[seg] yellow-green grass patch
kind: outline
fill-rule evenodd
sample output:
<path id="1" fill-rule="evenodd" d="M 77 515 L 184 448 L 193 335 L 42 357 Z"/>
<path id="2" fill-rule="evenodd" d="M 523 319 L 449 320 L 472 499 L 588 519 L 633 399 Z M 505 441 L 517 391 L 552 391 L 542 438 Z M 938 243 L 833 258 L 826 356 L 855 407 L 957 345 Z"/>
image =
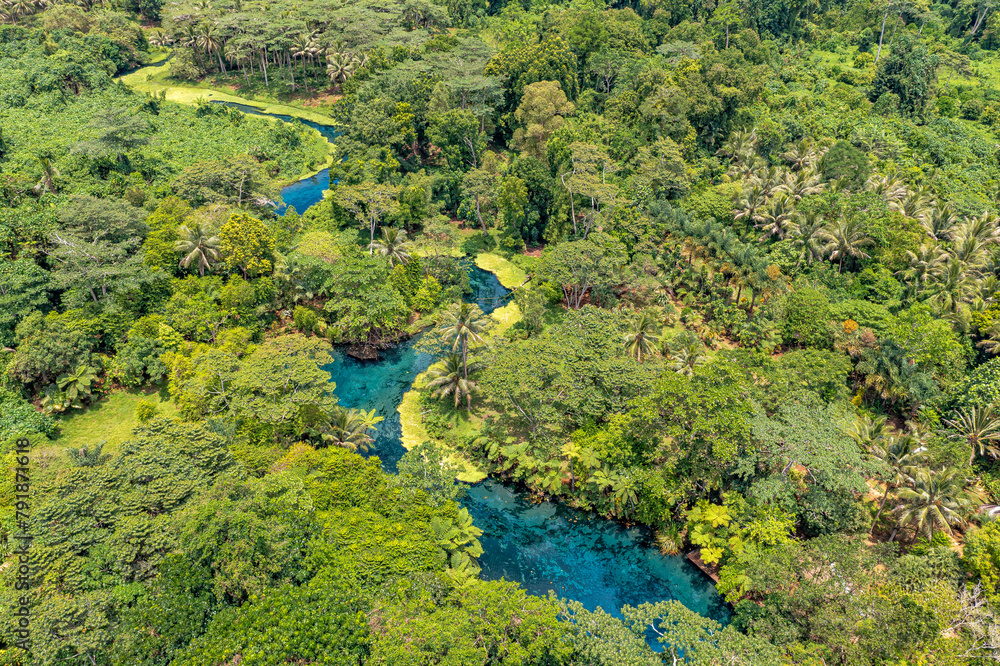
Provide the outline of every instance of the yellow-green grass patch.
<path id="1" fill-rule="evenodd" d="M 500 282 L 506 289 L 514 289 L 520 286 L 528 277 L 526 273 L 520 268 L 506 259 L 498 255 L 491 253 L 481 253 L 476 256 L 475 261 L 477 266 L 482 269 L 494 273 Z"/>
<path id="2" fill-rule="evenodd" d="M 57 420 L 58 432 L 52 443 L 60 448 L 80 448 L 86 446 L 91 447 L 100 441 L 106 441 L 104 452 L 113 453 L 130 437 L 135 427 L 140 424 L 136 414 L 136 407 L 141 399 L 145 399 L 156 405 L 161 416 L 172 416 L 178 413 L 175 405 L 155 391 L 134 390 L 115 392 L 110 394 L 83 410 L 77 410 L 64 414 Z"/>
<path id="3" fill-rule="evenodd" d="M 410 450 L 432 439 L 423 424 L 422 417 L 420 396 L 421 392 L 418 388 L 425 380 L 425 373 L 421 373 L 414 381 L 414 388 L 405 393 L 398 409 L 400 415 L 402 431 L 401 439 L 405 449 Z M 486 478 L 487 474 L 479 469 L 458 451 L 452 451 L 450 459 L 463 470 L 455 476 L 459 481 L 470 483 L 476 483 Z"/>
<path id="4" fill-rule="evenodd" d="M 490 333 L 495 337 L 501 336 L 524 317 L 516 303 L 511 302 L 504 306 L 494 310 L 491 315 L 498 325 Z"/>

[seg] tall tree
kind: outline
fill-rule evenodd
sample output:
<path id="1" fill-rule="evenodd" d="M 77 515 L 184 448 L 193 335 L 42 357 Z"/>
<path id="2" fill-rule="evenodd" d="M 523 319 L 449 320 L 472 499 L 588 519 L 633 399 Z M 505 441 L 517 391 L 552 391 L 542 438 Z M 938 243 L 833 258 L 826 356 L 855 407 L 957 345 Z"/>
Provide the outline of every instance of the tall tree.
<path id="1" fill-rule="evenodd" d="M 333 189 L 333 197 L 338 204 L 353 214 L 359 222 L 366 226 L 370 232 L 370 254 L 374 255 L 375 247 L 375 232 L 378 225 L 385 215 L 398 213 L 400 206 L 398 199 L 401 187 L 396 185 L 366 181 L 356 185 L 339 185 Z"/>

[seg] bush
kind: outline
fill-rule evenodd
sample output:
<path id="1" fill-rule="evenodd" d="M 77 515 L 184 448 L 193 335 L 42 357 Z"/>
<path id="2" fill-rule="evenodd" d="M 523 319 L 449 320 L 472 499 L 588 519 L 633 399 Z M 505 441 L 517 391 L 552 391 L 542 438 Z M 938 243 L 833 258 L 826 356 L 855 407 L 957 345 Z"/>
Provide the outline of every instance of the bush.
<path id="1" fill-rule="evenodd" d="M 1000 602 L 1000 522 L 989 522 L 979 530 L 966 536 L 963 562 L 967 570 L 980 581 L 987 596 L 994 603 Z"/>
<path id="2" fill-rule="evenodd" d="M 293 315 L 294 326 L 304 333 L 309 334 L 314 332 L 318 325 L 319 319 L 317 314 L 309 308 L 304 306 L 296 306 Z"/>
<path id="3" fill-rule="evenodd" d="M 143 398 L 137 404 L 135 410 L 136 417 L 141 423 L 145 423 L 156 417 L 159 413 L 159 408 L 153 401 Z"/>
<path id="4" fill-rule="evenodd" d="M 871 53 L 865 52 L 860 52 L 855 57 L 853 63 L 853 67 L 860 69 L 866 69 L 870 67 L 874 64 L 874 57 Z"/>
<path id="5" fill-rule="evenodd" d="M 984 106 L 982 101 L 978 99 L 969 99 L 962 103 L 961 108 L 961 117 L 968 120 L 978 120 L 983 113 L 984 109 Z"/>
<path id="6" fill-rule="evenodd" d="M 50 437 L 54 431 L 55 425 L 51 417 L 39 413 L 30 403 L 15 392 L 0 388 L 0 441 L 4 441 L 11 437 L 39 433 Z"/>
<path id="7" fill-rule="evenodd" d="M 820 164 L 823 177 L 827 181 L 837 181 L 845 179 L 852 188 L 861 186 L 867 180 L 869 172 L 868 158 L 857 148 L 846 141 L 837 141 L 824 156 Z"/>
<path id="8" fill-rule="evenodd" d="M 786 344 L 808 347 L 829 348 L 831 338 L 829 325 L 831 313 L 830 300 L 825 292 L 813 287 L 801 287 L 787 296 L 785 303 L 785 319 L 783 323 L 783 337 Z"/>

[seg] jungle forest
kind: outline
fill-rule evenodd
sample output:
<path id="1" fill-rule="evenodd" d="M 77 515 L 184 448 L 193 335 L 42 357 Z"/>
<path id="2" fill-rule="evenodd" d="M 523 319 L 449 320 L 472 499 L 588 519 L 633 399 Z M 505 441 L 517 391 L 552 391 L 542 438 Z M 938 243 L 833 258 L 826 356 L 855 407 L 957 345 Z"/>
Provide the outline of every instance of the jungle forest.
<path id="1" fill-rule="evenodd" d="M 678 666 L 954 666 L 1000 662 L 1000 11 L 990 0 L 0 0 L 0 664 L 12 666 Z"/>

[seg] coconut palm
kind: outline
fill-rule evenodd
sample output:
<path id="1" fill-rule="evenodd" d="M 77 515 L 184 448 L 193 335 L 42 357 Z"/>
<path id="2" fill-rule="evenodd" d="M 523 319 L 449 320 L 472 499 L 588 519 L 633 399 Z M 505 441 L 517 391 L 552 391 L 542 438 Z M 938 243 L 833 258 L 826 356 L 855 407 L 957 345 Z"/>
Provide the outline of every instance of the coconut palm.
<path id="1" fill-rule="evenodd" d="M 872 242 L 865 233 L 857 220 L 839 219 L 821 231 L 821 237 L 826 251 L 829 255 L 831 260 L 838 262 L 838 272 L 842 271 L 843 264 L 845 257 L 850 257 L 863 259 L 869 257 L 860 248 Z"/>
<path id="2" fill-rule="evenodd" d="M 889 202 L 902 200 L 906 195 L 908 191 L 898 174 L 894 170 L 883 175 L 874 175 L 869 178 L 866 185 L 867 189 L 872 190 L 879 195 L 885 200 Z"/>
<path id="3" fill-rule="evenodd" d="M 157 29 L 153 31 L 148 39 L 149 45 L 160 47 L 166 47 L 171 45 L 174 41 L 172 37 L 161 29 Z"/>
<path id="4" fill-rule="evenodd" d="M 342 84 L 355 72 L 356 64 L 353 59 L 349 54 L 342 52 L 334 52 L 327 55 L 327 75 L 340 91 Z"/>
<path id="5" fill-rule="evenodd" d="M 782 158 L 788 161 L 793 170 L 799 171 L 809 166 L 817 160 L 817 153 L 812 149 L 812 143 L 809 138 L 805 138 L 794 144 L 792 148 L 781 155 Z"/>
<path id="6" fill-rule="evenodd" d="M 728 157 L 731 161 L 737 160 L 742 156 L 753 152 L 755 149 L 757 138 L 755 129 L 747 131 L 736 130 L 716 153 L 716 155 Z"/>
<path id="7" fill-rule="evenodd" d="M 244 75 L 247 86 L 250 83 L 246 69 L 246 64 L 252 64 L 252 59 L 245 46 L 234 41 L 230 41 L 226 43 L 224 50 L 226 58 L 229 61 L 236 64 Z"/>
<path id="8" fill-rule="evenodd" d="M 784 238 L 794 216 L 795 212 L 794 205 L 796 200 L 784 191 L 780 191 L 771 198 L 766 206 L 762 208 L 759 214 L 760 221 L 757 226 L 769 234 Z"/>
<path id="9" fill-rule="evenodd" d="M 755 224 L 760 220 L 759 211 L 766 203 L 766 197 L 760 185 L 755 184 L 744 190 L 740 199 L 736 202 L 732 213 L 735 220 L 744 219 L 748 227 L 753 224 Z"/>
<path id="10" fill-rule="evenodd" d="M 947 260 L 948 256 L 936 243 L 921 244 L 916 253 L 908 250 L 909 267 L 901 273 L 911 292 L 915 293 L 921 291 L 927 283 L 931 281 L 938 272 L 942 264 Z"/>
<path id="11" fill-rule="evenodd" d="M 426 384 L 427 388 L 433 389 L 431 395 L 435 398 L 445 398 L 451 394 L 454 399 L 454 406 L 458 408 L 460 401 L 465 398 L 467 409 L 471 409 L 471 394 L 478 390 L 478 384 L 467 377 L 468 369 L 459 354 L 453 352 L 429 368 L 428 375 L 430 381 Z M 477 366 L 473 365 L 473 370 Z"/>
<path id="12" fill-rule="evenodd" d="M 994 444 L 1000 441 L 1000 416 L 995 411 L 992 405 L 978 406 L 973 405 L 967 409 L 958 410 L 956 418 L 944 420 L 946 424 L 955 430 L 955 436 L 965 439 L 971 447 L 970 465 L 977 455 L 989 455 L 994 458 L 1000 457 L 1000 449 Z"/>
<path id="13" fill-rule="evenodd" d="M 624 338 L 625 347 L 631 356 L 637 359 L 639 363 L 643 363 L 644 358 L 654 354 L 655 346 L 659 339 L 659 325 L 657 319 L 649 312 L 644 312 L 639 316 L 633 319 L 632 326 L 632 331 L 626 334 Z"/>
<path id="14" fill-rule="evenodd" d="M 997 217 L 991 213 L 985 213 L 979 217 L 966 220 L 960 224 L 955 226 L 950 234 L 952 239 L 952 252 L 956 257 L 972 266 L 979 266 L 988 256 L 986 250 L 989 246 L 1000 242 L 1000 230 Z"/>
<path id="15" fill-rule="evenodd" d="M 291 46 L 291 56 L 301 60 L 303 79 L 303 84 L 308 94 L 308 88 L 306 68 L 306 60 L 311 57 L 312 49 L 314 43 L 308 34 L 299 34 L 294 39 Z"/>
<path id="16" fill-rule="evenodd" d="M 820 213 L 814 212 L 803 214 L 796 213 L 789 233 L 793 244 L 802 247 L 802 255 L 810 265 L 814 258 L 821 258 L 823 254 L 822 239 L 822 233 L 825 227 L 825 221 Z"/>
<path id="17" fill-rule="evenodd" d="M 936 240 L 942 240 L 949 236 L 952 229 L 958 221 L 958 217 L 954 210 L 948 205 L 939 203 L 931 208 L 928 214 L 921 220 L 922 224 L 929 235 Z"/>
<path id="18" fill-rule="evenodd" d="M 225 74 L 226 70 L 222 58 L 222 54 L 224 43 L 223 39 L 218 33 L 215 27 L 206 23 L 201 26 L 201 31 L 196 35 L 195 44 L 204 51 L 209 58 L 214 54 L 218 57 L 218 61 L 221 73 Z"/>
<path id="19" fill-rule="evenodd" d="M 966 263 L 954 256 L 949 256 L 946 262 L 938 265 L 937 269 L 929 277 L 926 283 L 925 291 L 934 301 L 941 312 L 954 314 L 969 300 L 972 295 L 976 282 L 976 275 L 970 270 Z"/>
<path id="20" fill-rule="evenodd" d="M 371 249 L 377 252 L 381 255 L 387 257 L 391 267 L 397 262 L 404 264 L 408 263 L 410 259 L 410 251 L 412 244 L 407 240 L 406 231 L 388 227 L 381 228 L 381 238 L 371 242 Z"/>
<path id="21" fill-rule="evenodd" d="M 803 197 L 816 194 L 822 191 L 824 187 L 821 179 L 819 175 L 811 169 L 803 169 L 793 173 L 787 173 L 784 181 L 779 187 L 781 191 L 785 192 L 796 201 L 800 201 Z"/>
<path id="22" fill-rule="evenodd" d="M 347 449 L 355 452 L 359 450 L 366 451 L 373 440 L 368 431 L 375 429 L 375 425 L 385 418 L 375 415 L 374 409 L 367 413 L 363 410 L 348 409 L 340 407 L 335 407 L 328 424 L 328 432 L 321 435 L 324 441 Z"/>
<path id="23" fill-rule="evenodd" d="M 442 332 L 446 337 L 453 340 L 452 351 L 457 351 L 460 347 L 463 370 L 463 375 L 467 380 L 468 376 L 467 358 L 470 339 L 484 343 L 482 335 L 486 322 L 482 312 L 478 306 L 467 303 L 460 303 L 451 306 L 445 313 Z"/>
<path id="24" fill-rule="evenodd" d="M 689 331 L 685 331 L 676 339 L 665 345 L 664 353 L 669 359 L 668 366 L 674 371 L 687 376 L 693 375 L 695 369 L 707 360 L 706 350 L 700 339 Z"/>
<path id="25" fill-rule="evenodd" d="M 897 200 L 890 202 L 890 207 L 908 217 L 923 222 L 932 212 L 934 208 L 933 193 L 929 186 L 921 186 L 914 190 L 909 192 L 903 197 Z"/>
<path id="26" fill-rule="evenodd" d="M 178 230 L 180 239 L 175 242 L 175 251 L 184 255 L 179 262 L 180 266 L 186 269 L 194 262 L 198 268 L 200 277 L 204 277 L 206 269 L 210 271 L 214 264 L 218 263 L 221 259 L 220 241 L 214 230 L 205 223 L 196 222 L 190 226 L 182 225 Z"/>
<path id="27" fill-rule="evenodd" d="M 921 439 L 913 434 L 887 435 L 884 430 L 885 417 L 874 420 L 866 418 L 860 419 L 854 431 L 849 433 L 868 454 L 885 464 L 889 472 L 884 492 L 871 527 L 872 531 L 877 525 L 889 494 L 903 484 L 911 482 L 916 469 L 926 458 L 925 448 Z"/>
<path id="28" fill-rule="evenodd" d="M 984 339 L 977 343 L 977 346 L 982 348 L 988 353 L 994 355 L 1000 354 L 1000 321 L 993 321 L 989 329 L 982 332 Z"/>
<path id="29" fill-rule="evenodd" d="M 966 479 L 958 470 L 950 469 L 935 472 L 925 467 L 914 471 L 911 486 L 901 489 L 898 494 L 902 502 L 897 508 L 900 526 L 911 525 L 915 528 L 914 541 L 921 532 L 931 539 L 936 528 L 953 535 L 952 526 L 960 526 L 966 524 L 966 518 L 983 501 L 976 492 L 966 489 Z"/>

